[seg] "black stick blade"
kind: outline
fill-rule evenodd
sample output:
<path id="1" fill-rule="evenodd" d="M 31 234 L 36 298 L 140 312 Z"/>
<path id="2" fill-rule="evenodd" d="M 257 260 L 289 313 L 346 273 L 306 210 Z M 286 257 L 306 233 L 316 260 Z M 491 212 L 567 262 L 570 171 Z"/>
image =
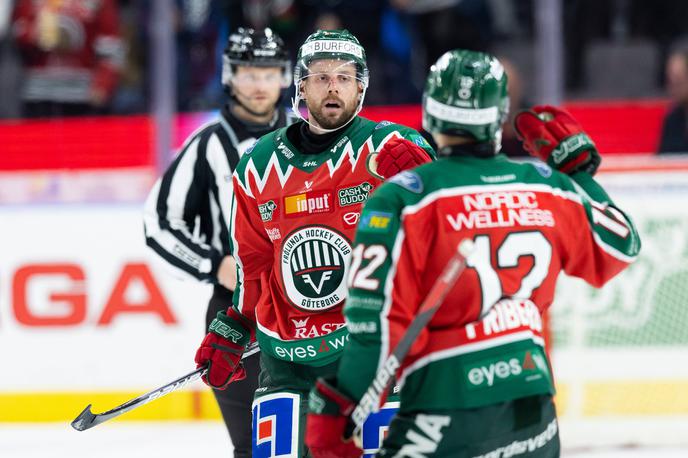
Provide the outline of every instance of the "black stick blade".
<path id="1" fill-rule="evenodd" d="M 90 403 L 71 424 L 73 428 L 79 431 L 84 431 L 104 422 L 117 417 L 136 408 L 148 403 L 177 390 L 185 387 L 192 382 L 202 377 L 208 370 L 208 366 L 206 365 L 157 389 L 139 396 L 105 412 L 95 414 L 90 411 L 91 405 Z"/>
<path id="2" fill-rule="evenodd" d="M 91 411 L 91 404 L 89 404 L 77 417 L 76 419 L 72 421 L 71 426 L 78 431 L 83 431 L 90 428 L 94 425 L 94 421 L 96 417 Z"/>

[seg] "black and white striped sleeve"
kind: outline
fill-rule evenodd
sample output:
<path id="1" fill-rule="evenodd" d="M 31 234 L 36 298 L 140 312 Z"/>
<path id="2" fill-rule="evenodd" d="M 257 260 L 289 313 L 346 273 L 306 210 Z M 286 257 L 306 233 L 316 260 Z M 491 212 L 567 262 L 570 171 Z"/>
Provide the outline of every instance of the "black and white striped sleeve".
<path id="1" fill-rule="evenodd" d="M 208 207 L 208 185 L 214 181 L 204 153 L 207 139 L 202 132 L 187 143 L 179 155 L 153 187 L 146 201 L 144 211 L 144 228 L 147 244 L 176 276 L 183 278 L 191 278 L 210 283 L 217 283 L 217 270 L 223 257 L 221 251 L 207 243 L 199 233 L 201 221 L 208 221 Z"/>

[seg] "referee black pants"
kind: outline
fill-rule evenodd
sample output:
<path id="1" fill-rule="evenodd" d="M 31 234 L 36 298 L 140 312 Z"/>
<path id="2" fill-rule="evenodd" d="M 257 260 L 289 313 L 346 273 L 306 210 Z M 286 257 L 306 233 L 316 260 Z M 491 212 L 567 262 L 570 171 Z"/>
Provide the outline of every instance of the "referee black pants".
<path id="1" fill-rule="evenodd" d="M 252 413 L 251 409 L 254 393 L 258 385 L 258 375 L 260 371 L 259 360 L 260 351 L 250 356 L 245 357 L 242 361 L 246 371 L 246 378 L 240 381 L 232 383 L 224 390 L 213 390 L 216 399 L 234 447 L 234 458 L 250 458 L 252 454 L 251 436 L 252 420 Z M 219 311 L 224 311 L 231 305 L 233 292 L 217 284 L 210 300 L 206 316 L 206 330 Z"/>

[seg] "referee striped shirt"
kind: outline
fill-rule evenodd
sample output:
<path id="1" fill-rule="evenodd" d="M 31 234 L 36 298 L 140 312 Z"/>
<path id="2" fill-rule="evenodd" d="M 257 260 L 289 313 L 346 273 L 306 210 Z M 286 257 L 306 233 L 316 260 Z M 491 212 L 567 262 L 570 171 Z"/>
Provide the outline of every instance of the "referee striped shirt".
<path id="1" fill-rule="evenodd" d="M 146 200 L 144 214 L 144 227 L 147 245 L 170 267 L 175 275 L 181 278 L 196 279 L 206 283 L 218 283 L 217 272 L 223 257 L 230 254 L 228 228 L 229 211 L 233 193 L 231 176 L 241 155 L 261 136 L 293 122 L 283 109 L 278 109 L 271 123 L 259 125 L 239 121 L 225 106 L 218 119 L 201 127 L 188 138 L 177 157 L 154 186 Z"/>

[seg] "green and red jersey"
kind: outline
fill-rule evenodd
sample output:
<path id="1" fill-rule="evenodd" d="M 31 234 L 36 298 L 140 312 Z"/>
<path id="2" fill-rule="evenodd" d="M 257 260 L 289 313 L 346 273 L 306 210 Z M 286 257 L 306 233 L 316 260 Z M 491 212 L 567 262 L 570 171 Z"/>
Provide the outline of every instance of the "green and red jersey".
<path id="1" fill-rule="evenodd" d="M 349 337 L 341 310 L 348 291 L 346 281 L 354 234 L 363 204 L 382 181 L 368 170 L 368 161 L 390 138 L 401 137 L 413 141 L 434 157 L 432 149 L 417 132 L 409 128 L 387 122 L 377 123 L 357 116 L 324 151 L 314 154 L 303 154 L 291 143 L 284 128 L 262 137 L 241 159 L 233 175 L 234 192 L 230 228 L 234 256 L 238 266 L 238 282 L 234 297 L 234 306 L 257 325 L 257 338 L 263 351 L 281 360 L 312 365 L 323 365 L 337 359 Z"/>
<path id="2" fill-rule="evenodd" d="M 464 271 L 425 330 L 421 333 L 398 373 L 402 410 L 434 410 L 477 407 L 536 394 L 553 393 L 552 378 L 543 345 L 541 315 L 553 302 L 556 280 L 561 271 L 600 287 L 635 259 L 641 244 L 631 220 L 613 204 L 600 186 L 588 174 L 580 173 L 572 178 L 539 163 L 515 163 L 500 155 L 489 158 L 455 155 L 399 174 L 381 186 L 367 202 L 362 213 L 353 250 L 349 294 L 344 311 L 351 339 L 340 361 L 337 385 L 355 399 L 360 399 L 372 381 L 377 370 L 398 343 L 423 300 L 461 240 L 473 239 L 475 246 Z"/>

